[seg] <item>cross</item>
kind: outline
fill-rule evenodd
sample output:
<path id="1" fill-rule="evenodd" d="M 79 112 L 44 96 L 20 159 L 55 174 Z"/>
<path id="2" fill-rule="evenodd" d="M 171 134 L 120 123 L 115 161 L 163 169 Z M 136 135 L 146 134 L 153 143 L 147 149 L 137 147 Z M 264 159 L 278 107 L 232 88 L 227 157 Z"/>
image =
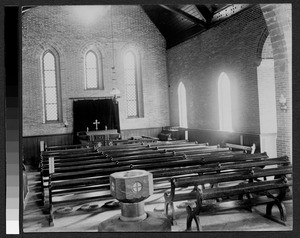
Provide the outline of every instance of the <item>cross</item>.
<path id="1" fill-rule="evenodd" d="M 136 193 L 142 190 L 142 184 L 139 182 L 135 182 L 132 187 L 133 192 Z"/>
<path id="2" fill-rule="evenodd" d="M 95 124 L 96 128 L 97 131 L 98 129 L 98 124 L 100 124 L 100 121 L 99 123 L 97 119 L 96 118 L 95 122 L 92 123 Z"/>

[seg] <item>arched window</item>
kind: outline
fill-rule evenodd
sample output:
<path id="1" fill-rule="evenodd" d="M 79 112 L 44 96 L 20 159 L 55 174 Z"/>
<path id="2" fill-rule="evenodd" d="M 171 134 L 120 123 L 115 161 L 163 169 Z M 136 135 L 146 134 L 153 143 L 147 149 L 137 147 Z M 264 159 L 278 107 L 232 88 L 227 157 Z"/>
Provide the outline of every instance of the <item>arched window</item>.
<path id="1" fill-rule="evenodd" d="M 85 58 L 85 89 L 103 89 L 103 83 L 101 70 L 101 66 L 99 69 L 99 58 L 97 54 L 94 51 L 90 50 L 86 53 Z"/>
<path id="2" fill-rule="evenodd" d="M 232 119 L 231 100 L 230 81 L 228 77 L 225 73 L 222 73 L 219 78 L 218 85 L 218 92 L 219 106 L 219 110 L 220 130 L 223 131 L 232 131 Z"/>
<path id="3" fill-rule="evenodd" d="M 184 85 L 181 81 L 178 87 L 178 95 L 179 113 L 179 123 L 180 127 L 188 128 L 187 127 L 187 116 L 186 99 L 186 90 Z"/>
<path id="4" fill-rule="evenodd" d="M 143 115 L 143 110 L 142 89 L 142 84 L 140 74 L 138 69 L 139 63 L 136 56 L 132 51 L 128 51 L 124 56 L 124 70 L 126 86 L 126 90 L 127 110 L 127 114 L 128 118 L 137 117 L 142 117 Z"/>
<path id="5" fill-rule="evenodd" d="M 43 76 L 44 94 L 44 108 L 45 122 L 58 121 L 60 121 L 61 117 L 60 108 L 60 103 L 59 84 L 57 64 L 58 59 L 57 58 L 51 51 L 47 51 L 43 56 L 42 61 Z"/>

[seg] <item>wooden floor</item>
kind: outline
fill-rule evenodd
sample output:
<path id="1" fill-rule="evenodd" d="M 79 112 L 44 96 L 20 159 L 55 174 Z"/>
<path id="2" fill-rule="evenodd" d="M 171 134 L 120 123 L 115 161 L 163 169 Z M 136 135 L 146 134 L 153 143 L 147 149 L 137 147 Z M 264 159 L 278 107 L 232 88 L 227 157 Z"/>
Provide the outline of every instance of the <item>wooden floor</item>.
<path id="1" fill-rule="evenodd" d="M 72 208 L 72 212 L 68 214 L 55 213 L 54 227 L 49 227 L 48 220 L 48 214 L 44 211 L 41 202 L 40 181 L 38 172 L 28 172 L 29 184 L 29 192 L 23 218 L 23 229 L 24 233 L 39 232 L 97 232 L 97 228 L 99 223 L 117 214 L 120 214 L 120 209 L 107 209 L 99 208 L 107 201 L 93 202 L 93 205 L 98 205 L 97 209 L 87 212 L 83 212 L 80 209 L 83 203 Z M 289 231 L 293 229 L 293 216 L 292 201 L 286 201 L 285 203 L 287 214 L 287 219 L 286 226 L 263 217 L 265 210 L 265 206 L 257 206 L 252 213 L 243 209 L 238 209 L 215 213 L 216 214 L 202 214 L 200 218 L 203 229 L 203 231 Z M 182 203 L 175 203 L 176 213 L 176 225 L 172 226 L 172 231 L 184 231 L 186 224 L 186 211 Z M 164 201 L 163 194 L 155 194 L 146 200 L 145 211 L 163 212 L 163 203 Z M 275 211 L 273 215 L 277 215 Z M 67 203 L 65 206 L 68 207 Z"/>

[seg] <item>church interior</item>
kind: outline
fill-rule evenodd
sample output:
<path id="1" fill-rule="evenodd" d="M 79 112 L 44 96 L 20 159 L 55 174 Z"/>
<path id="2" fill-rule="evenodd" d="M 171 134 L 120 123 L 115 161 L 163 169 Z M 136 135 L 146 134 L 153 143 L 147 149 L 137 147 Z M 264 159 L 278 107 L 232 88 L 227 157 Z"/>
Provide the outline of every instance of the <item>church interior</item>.
<path id="1" fill-rule="evenodd" d="M 23 6 L 21 16 L 22 28 L 22 129 L 23 189 L 23 232 L 122 232 L 283 231 L 293 231 L 292 163 L 292 35 L 291 4 L 184 4 L 176 5 L 76 5 Z"/>

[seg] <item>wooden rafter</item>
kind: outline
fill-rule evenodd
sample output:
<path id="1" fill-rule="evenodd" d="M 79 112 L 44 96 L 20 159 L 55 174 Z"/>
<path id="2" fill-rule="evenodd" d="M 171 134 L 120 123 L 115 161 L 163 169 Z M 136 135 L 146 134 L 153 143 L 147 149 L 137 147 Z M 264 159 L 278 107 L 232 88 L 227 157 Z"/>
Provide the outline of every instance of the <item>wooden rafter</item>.
<path id="1" fill-rule="evenodd" d="M 198 18 L 195 17 L 191 15 L 180 9 L 175 8 L 170 6 L 163 5 L 159 5 L 162 7 L 176 14 L 178 14 L 190 21 L 198 25 L 200 25 L 206 28 L 207 26 L 206 22 L 203 21 Z"/>
<path id="2" fill-rule="evenodd" d="M 213 13 L 211 12 L 207 6 L 203 5 L 195 5 L 198 10 L 202 15 L 205 19 L 207 24 L 209 24 L 211 21 L 213 17 Z"/>

